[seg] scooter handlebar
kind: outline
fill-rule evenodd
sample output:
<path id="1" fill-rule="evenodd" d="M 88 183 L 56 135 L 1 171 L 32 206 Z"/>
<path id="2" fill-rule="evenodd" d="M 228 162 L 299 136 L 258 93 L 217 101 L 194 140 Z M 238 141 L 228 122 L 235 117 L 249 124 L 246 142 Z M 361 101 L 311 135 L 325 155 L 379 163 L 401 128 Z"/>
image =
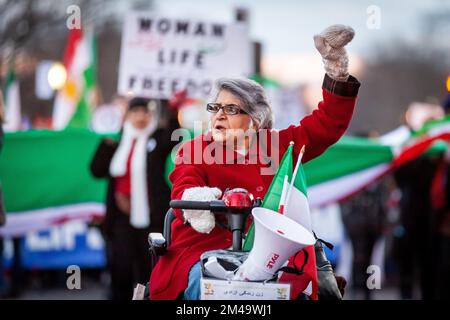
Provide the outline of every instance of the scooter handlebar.
<path id="1" fill-rule="evenodd" d="M 228 207 L 223 200 L 202 201 L 170 200 L 170 207 L 174 209 L 201 210 L 207 210 L 215 214 L 227 214 L 229 227 L 233 234 L 233 250 L 238 251 L 242 250 L 242 235 L 245 225 L 246 217 L 250 214 L 253 207 L 261 205 L 261 200 L 258 199 L 254 202 L 252 207 L 240 208 Z"/>
<path id="2" fill-rule="evenodd" d="M 225 205 L 224 201 L 220 200 L 206 201 L 195 201 L 177 200 L 173 200 L 171 201 L 170 202 L 170 207 L 174 209 L 200 210 L 207 210 L 215 212 L 220 211 L 226 211 L 227 209 L 226 205 Z"/>

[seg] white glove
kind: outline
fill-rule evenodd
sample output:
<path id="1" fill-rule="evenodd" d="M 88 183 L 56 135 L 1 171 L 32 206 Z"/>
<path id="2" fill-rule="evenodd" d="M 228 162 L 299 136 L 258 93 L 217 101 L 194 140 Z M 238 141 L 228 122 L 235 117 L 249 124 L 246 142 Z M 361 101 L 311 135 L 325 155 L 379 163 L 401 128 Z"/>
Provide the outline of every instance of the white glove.
<path id="1" fill-rule="evenodd" d="M 332 79 L 339 81 L 347 81 L 349 76 L 348 69 L 348 56 L 345 47 L 353 38 L 356 32 L 351 27 L 342 25 L 333 25 L 324 30 L 319 35 L 315 35 L 314 38 L 315 46 L 322 56 L 326 72 Z"/>
<path id="2" fill-rule="evenodd" d="M 184 218 L 189 222 L 193 229 L 200 233 L 204 233 L 208 234 L 214 229 L 215 225 L 215 219 L 214 215 L 210 211 L 204 210 L 183 210 L 184 214 Z M 217 188 L 201 187 L 193 187 L 185 190 L 182 197 L 182 200 L 197 201 L 208 201 L 215 200 L 220 198 L 222 194 L 221 190 Z"/>

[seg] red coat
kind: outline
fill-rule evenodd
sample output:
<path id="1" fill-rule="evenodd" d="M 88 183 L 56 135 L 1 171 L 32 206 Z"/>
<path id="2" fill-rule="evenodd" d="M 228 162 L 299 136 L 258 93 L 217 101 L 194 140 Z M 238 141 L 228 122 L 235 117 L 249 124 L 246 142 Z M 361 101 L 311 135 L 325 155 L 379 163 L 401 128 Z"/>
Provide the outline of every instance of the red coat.
<path id="1" fill-rule="evenodd" d="M 323 101 L 319 103 L 318 109 L 302 120 L 298 126 L 291 126 L 286 129 L 278 131 L 272 130 L 269 135 L 278 135 L 279 145 L 268 144 L 268 152 L 272 159 L 277 153 L 280 161 L 291 141 L 295 141 L 294 152 L 294 162 L 304 144 L 307 148 L 302 162 L 307 162 L 323 153 L 328 147 L 338 141 L 348 127 L 355 107 L 357 94 L 360 84 L 353 76 L 346 82 L 336 82 L 326 75 L 323 87 Z M 261 152 L 256 147 L 252 148 L 247 156 L 242 156 L 232 151 L 222 150 L 235 159 L 241 158 L 241 162 L 233 164 L 201 163 L 189 164 L 188 158 L 198 157 L 199 151 L 208 152 L 211 147 L 210 134 L 200 136 L 183 145 L 178 154 L 174 170 L 169 177 L 173 184 L 172 199 L 181 199 L 183 192 L 188 188 L 203 186 L 216 187 L 223 191 L 228 188 L 245 188 L 256 197 L 263 198 L 269 188 L 275 172 L 268 175 L 261 175 L 260 168 L 270 166 L 262 163 L 245 163 L 249 155 Z M 201 254 L 206 251 L 229 248 L 232 244 L 231 232 L 216 226 L 210 234 L 201 234 L 188 225 L 184 224 L 183 213 L 179 210 L 175 210 L 176 218 L 172 225 L 172 243 L 166 254 L 159 260 L 152 273 L 150 281 L 150 299 L 176 299 L 187 287 L 189 270 L 199 259 Z M 213 156 L 219 152 L 213 152 Z M 196 145 L 201 147 L 196 149 Z"/>

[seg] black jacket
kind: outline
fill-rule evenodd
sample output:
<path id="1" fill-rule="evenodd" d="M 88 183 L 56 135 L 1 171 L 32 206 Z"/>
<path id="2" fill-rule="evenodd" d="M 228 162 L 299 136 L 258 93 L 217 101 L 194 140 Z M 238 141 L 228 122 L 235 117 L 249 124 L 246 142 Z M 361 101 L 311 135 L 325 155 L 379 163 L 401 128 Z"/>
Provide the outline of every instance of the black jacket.
<path id="1" fill-rule="evenodd" d="M 0 227 L 6 223 L 6 216 L 3 201 L 3 197 L 1 185 L 0 183 Z M 1 151 L 3 144 L 3 137 L 4 135 L 1 120 L 0 123 L 0 151 Z"/>
<path id="2" fill-rule="evenodd" d="M 165 214 L 169 208 L 170 194 L 170 189 L 165 180 L 165 162 L 172 149 L 178 142 L 171 142 L 171 137 L 172 131 L 178 127 L 178 122 L 172 118 L 168 129 L 158 129 L 149 137 L 149 141 L 153 138 L 156 142 L 156 147 L 151 151 L 147 153 L 147 180 L 148 186 L 150 214 L 150 223 L 149 232 L 162 232 Z M 114 193 L 115 193 L 115 179 L 110 176 L 109 169 L 111 161 L 120 143 L 105 139 L 106 140 L 102 140 L 94 156 L 90 166 L 92 174 L 98 178 L 109 178 L 106 203 L 106 215 L 102 224 L 102 230 L 106 237 L 112 236 L 115 230 L 126 228 L 130 228 L 129 215 L 122 213 L 116 204 Z"/>

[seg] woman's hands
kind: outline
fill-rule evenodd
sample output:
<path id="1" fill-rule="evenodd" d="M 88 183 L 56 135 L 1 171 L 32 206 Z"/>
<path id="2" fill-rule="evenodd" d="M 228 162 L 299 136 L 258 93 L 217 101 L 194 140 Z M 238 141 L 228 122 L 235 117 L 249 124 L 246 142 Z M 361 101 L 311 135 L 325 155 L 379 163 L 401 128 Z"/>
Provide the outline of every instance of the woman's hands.
<path id="1" fill-rule="evenodd" d="M 345 47 L 353 38 L 355 34 L 354 30 L 351 27 L 342 25 L 332 25 L 324 30 L 319 34 L 314 36 L 314 40 L 316 48 L 322 56 L 326 72 L 332 79 L 339 81 L 347 81 L 349 76 L 348 69 L 348 56 Z"/>
<path id="2" fill-rule="evenodd" d="M 215 225 L 215 219 L 214 215 L 210 211 L 204 210 L 183 210 L 184 214 L 184 218 L 189 222 L 193 229 L 200 233 L 204 233 L 208 234 L 214 229 Z M 220 198 L 222 194 L 221 190 L 217 188 L 201 187 L 193 187 L 185 190 L 182 197 L 182 200 L 197 201 L 208 201 L 215 200 Z"/>

